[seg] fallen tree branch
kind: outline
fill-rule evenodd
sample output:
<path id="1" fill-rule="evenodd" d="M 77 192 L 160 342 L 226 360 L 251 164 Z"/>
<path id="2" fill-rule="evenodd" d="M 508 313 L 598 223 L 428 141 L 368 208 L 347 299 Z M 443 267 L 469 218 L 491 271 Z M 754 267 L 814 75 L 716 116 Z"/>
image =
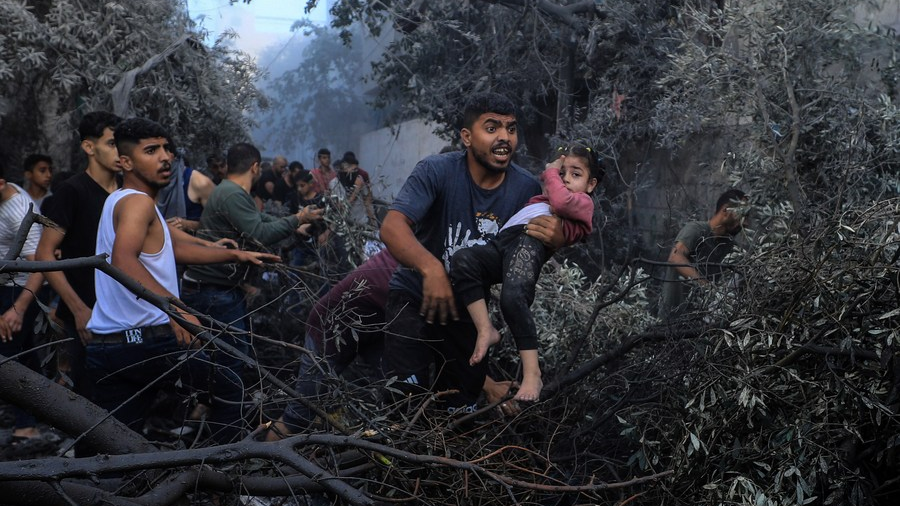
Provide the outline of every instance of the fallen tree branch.
<path id="1" fill-rule="evenodd" d="M 3 361 L 4 357 L 0 356 L 0 383 L 17 387 L 0 389 L 0 397 L 5 401 L 32 411 L 42 419 L 68 434 L 74 435 L 83 434 L 83 441 L 91 449 L 101 453 L 121 454 L 157 451 L 155 446 L 114 418 L 109 418 L 107 412 L 84 398 L 15 361 Z"/>
<path id="2" fill-rule="evenodd" d="M 0 463 L 0 481 L 37 480 L 43 481 L 77 477 L 92 477 L 107 473 L 116 473 L 154 469 L 160 469 L 203 464 L 209 465 L 229 463 L 255 458 L 272 459 L 289 465 L 327 490 L 338 495 L 349 504 L 362 506 L 372 504 L 360 491 L 293 451 L 293 446 L 288 443 L 268 443 L 250 440 L 222 446 L 165 452 L 137 453 L 73 459 L 59 457 Z"/>
<path id="3" fill-rule="evenodd" d="M 84 398 L 15 361 L 9 361 L 0 355 L 0 384 L 15 385 L 15 388 L 0 388 L 0 399 L 27 409 L 67 434 L 80 435 L 88 449 L 100 453 L 120 454 L 157 452 L 158 448 L 117 420 L 108 416 L 107 412 Z M 24 481 L 0 483 L 0 489 L 3 493 L 5 503 L 9 503 L 11 498 L 20 498 L 15 504 L 69 505 L 70 501 L 60 496 L 58 488 L 45 481 Z M 116 496 L 90 486 L 70 483 L 61 483 L 62 490 L 78 504 L 96 504 L 135 505 L 131 501 L 119 500 Z"/>
<path id="4" fill-rule="evenodd" d="M 701 326 L 692 328 L 651 332 L 626 337 L 616 348 L 585 363 L 570 373 L 549 383 L 542 391 L 542 397 L 549 398 L 557 394 L 564 387 L 579 381 L 613 360 L 618 358 L 638 346 L 646 343 L 668 339 L 683 339 L 689 337 L 695 337 L 715 328 L 714 326 Z"/>
<path id="5" fill-rule="evenodd" d="M 133 499 L 134 503 L 149 506 L 162 506 L 172 504 L 187 493 L 195 489 L 224 493 L 240 491 L 247 494 L 261 496 L 291 496 L 301 491 L 307 494 L 324 492 L 325 488 L 319 483 L 305 476 L 293 475 L 276 477 L 260 476 L 242 476 L 236 481 L 231 477 L 207 467 L 193 468 L 171 477 L 151 489 L 148 493 Z M 343 470 L 336 475 L 343 479 L 359 476 L 376 467 L 371 462 L 351 468 Z"/>
<path id="6" fill-rule="evenodd" d="M 14 504 L 18 506 L 71 506 L 73 500 L 76 505 L 142 506 L 140 502 L 118 496 L 113 493 L 85 484 L 64 482 L 58 483 L 56 487 L 49 483 L 37 481 L 21 481 L 0 483 L 0 492 L 2 492 L 4 504 Z M 60 495 L 59 488 L 64 492 L 65 496 Z"/>
<path id="7" fill-rule="evenodd" d="M 580 492 L 619 489 L 655 480 L 670 475 L 672 470 L 620 482 L 577 485 L 548 485 L 520 480 L 501 475 L 476 464 L 445 457 L 416 454 L 364 439 L 327 434 L 296 435 L 276 442 L 263 442 L 252 440 L 214 447 L 145 454 L 111 455 L 103 459 L 91 458 L 72 459 L 52 458 L 0 463 L 0 481 L 26 480 L 57 480 L 69 477 L 93 476 L 105 472 L 123 472 L 155 468 L 166 468 L 204 464 L 224 464 L 254 458 L 274 459 L 288 464 L 352 504 L 372 504 L 363 494 L 294 452 L 295 448 L 310 445 L 323 445 L 333 447 L 351 447 L 374 452 L 410 463 L 438 467 L 446 467 L 479 474 L 505 486 L 544 492 Z"/>
<path id="8" fill-rule="evenodd" d="M 341 433 L 347 434 L 351 432 L 343 423 L 303 397 L 290 386 L 260 366 L 254 359 L 216 338 L 222 332 L 241 333 L 242 331 L 194 310 L 185 305 L 179 300 L 162 297 L 148 290 L 126 274 L 106 261 L 106 254 L 89 257 L 48 262 L 32 261 L 0 261 L 0 272 L 34 272 L 63 271 L 76 268 L 95 268 L 111 277 L 137 296 L 165 312 L 178 323 L 201 340 L 213 342 L 217 347 L 248 364 L 252 369 L 262 371 L 261 379 L 266 381 L 290 395 L 312 411 Z M 183 319 L 178 312 L 173 310 L 172 305 L 189 311 L 203 322 L 208 328 L 198 326 Z M 40 409 L 40 406 L 25 406 L 33 410 Z M 214 329 L 214 333 L 208 329 Z"/>

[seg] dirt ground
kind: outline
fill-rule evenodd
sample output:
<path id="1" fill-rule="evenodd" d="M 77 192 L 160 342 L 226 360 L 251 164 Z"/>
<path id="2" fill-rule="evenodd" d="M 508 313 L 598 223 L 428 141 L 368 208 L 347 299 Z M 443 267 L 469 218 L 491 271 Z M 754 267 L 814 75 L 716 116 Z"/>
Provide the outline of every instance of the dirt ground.
<path id="1" fill-rule="evenodd" d="M 0 460 L 4 461 L 21 460 L 63 455 L 65 448 L 73 441 L 64 434 L 53 429 L 45 424 L 38 424 L 41 434 L 38 438 L 27 439 L 13 438 L 13 431 L 15 419 L 11 406 L 4 403 L 0 405 Z"/>

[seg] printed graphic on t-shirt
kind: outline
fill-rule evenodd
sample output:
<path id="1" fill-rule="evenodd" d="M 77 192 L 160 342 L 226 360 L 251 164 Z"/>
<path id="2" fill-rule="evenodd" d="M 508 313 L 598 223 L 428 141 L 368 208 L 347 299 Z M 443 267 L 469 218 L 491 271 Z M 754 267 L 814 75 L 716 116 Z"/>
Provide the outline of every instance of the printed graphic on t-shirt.
<path id="1" fill-rule="evenodd" d="M 475 215 L 476 231 L 468 230 L 463 230 L 464 225 L 460 222 L 448 228 L 448 232 L 445 238 L 444 250 L 442 256 L 445 269 L 449 272 L 450 268 L 450 259 L 456 251 L 472 246 L 485 244 L 490 239 L 496 236 L 500 229 L 500 218 L 488 210 L 487 212 L 477 212 Z"/>

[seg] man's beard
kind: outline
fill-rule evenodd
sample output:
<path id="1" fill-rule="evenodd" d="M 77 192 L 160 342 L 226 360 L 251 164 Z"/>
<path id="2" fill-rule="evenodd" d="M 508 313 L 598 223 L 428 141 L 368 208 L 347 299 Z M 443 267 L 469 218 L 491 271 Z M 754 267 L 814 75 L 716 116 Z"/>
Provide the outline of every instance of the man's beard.
<path id="1" fill-rule="evenodd" d="M 491 172 L 502 173 L 506 172 L 511 162 L 512 150 L 511 153 L 510 158 L 505 165 L 501 166 L 497 166 L 490 162 L 488 158 L 481 153 L 473 149 L 472 152 L 474 159 L 483 167 L 487 170 Z"/>
<path id="2" fill-rule="evenodd" d="M 150 178 L 145 178 L 139 173 L 135 171 L 135 175 L 144 182 L 148 186 L 157 190 L 160 190 L 167 187 L 171 183 L 175 176 L 172 169 L 171 165 L 166 165 L 160 170 L 156 172 L 169 171 L 169 178 L 164 182 L 153 180 L 148 179 Z"/>

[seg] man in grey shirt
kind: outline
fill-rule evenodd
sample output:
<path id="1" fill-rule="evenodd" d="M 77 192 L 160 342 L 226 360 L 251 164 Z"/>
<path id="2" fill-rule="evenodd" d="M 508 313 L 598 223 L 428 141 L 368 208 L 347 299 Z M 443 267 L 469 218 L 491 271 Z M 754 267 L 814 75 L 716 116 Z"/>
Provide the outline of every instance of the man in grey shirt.
<path id="1" fill-rule="evenodd" d="M 734 242 L 733 237 L 742 230 L 744 214 L 737 209 L 747 202 L 747 195 L 738 189 L 730 189 L 722 194 L 717 201 L 714 215 L 707 221 L 693 221 L 686 224 L 676 237 L 674 246 L 669 255 L 664 282 L 662 288 L 659 310 L 660 319 L 668 320 L 685 313 L 690 307 L 690 293 L 693 288 L 715 282 L 723 275 L 722 260 L 733 250 Z"/>

